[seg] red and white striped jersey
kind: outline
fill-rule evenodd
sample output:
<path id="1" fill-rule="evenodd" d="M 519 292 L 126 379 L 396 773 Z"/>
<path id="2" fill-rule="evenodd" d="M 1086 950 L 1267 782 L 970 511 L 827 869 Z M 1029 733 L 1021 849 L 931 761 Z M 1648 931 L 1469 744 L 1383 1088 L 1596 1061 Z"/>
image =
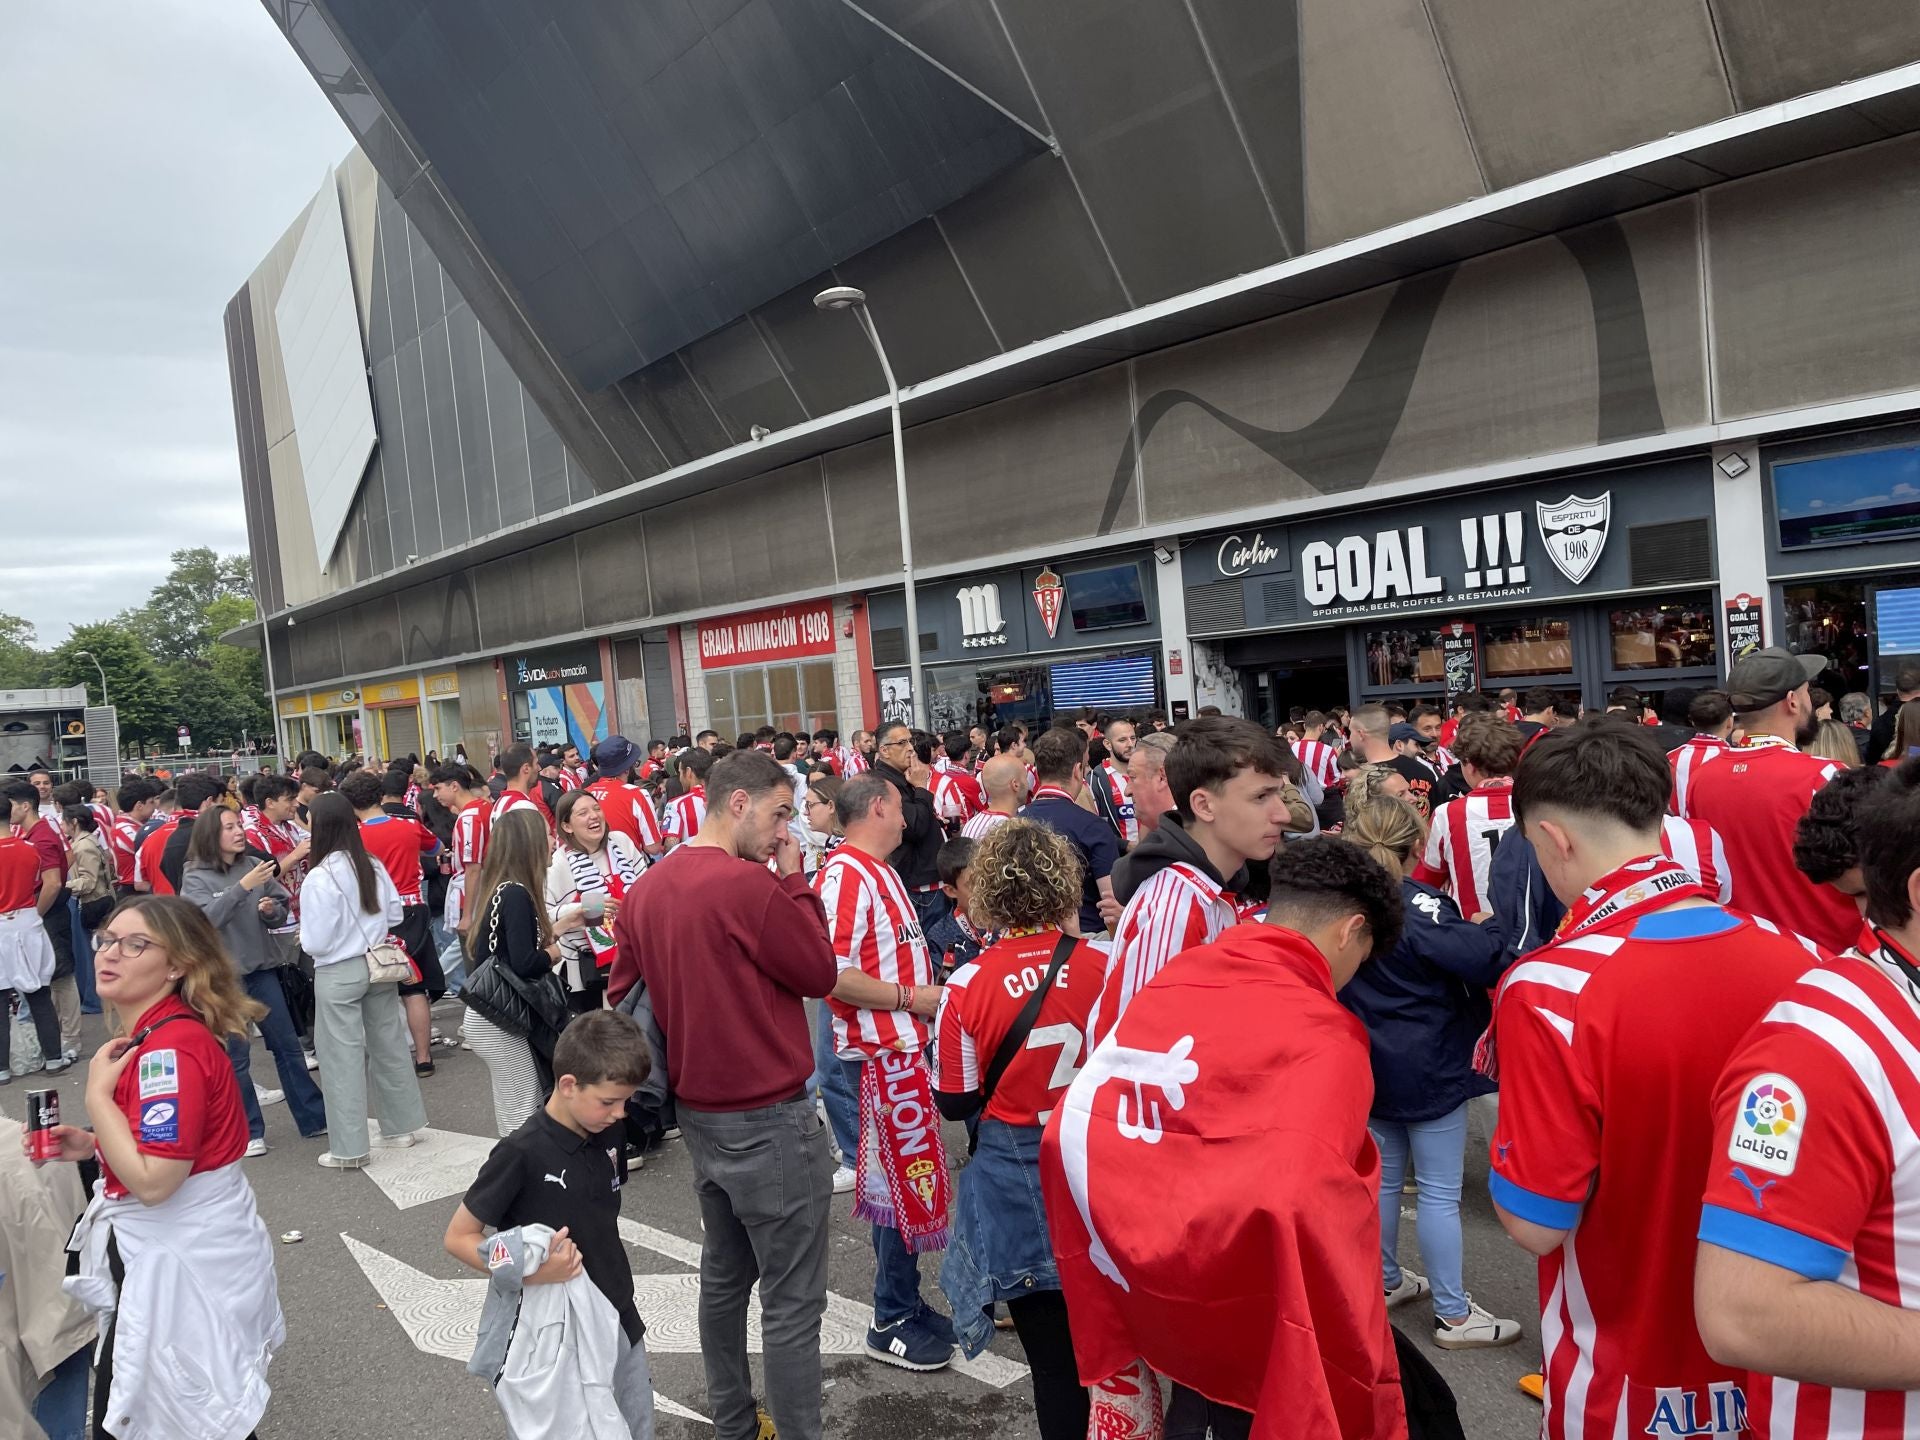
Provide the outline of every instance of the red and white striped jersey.
<path id="1" fill-rule="evenodd" d="M 1504 977 L 1495 1005 L 1501 1102 L 1492 1145 L 1490 1195 L 1507 1213 L 1568 1235 L 1538 1266 L 1545 1382 L 1542 1440 L 1610 1440 L 1616 1436 L 1735 1436 L 1746 1373 L 1712 1360 L 1698 1334 L 1692 1299 L 1697 1224 L 1687 1197 L 1725 1168 L 1724 1152 L 1712 1150 L 1712 1105 L 1725 1064 L 1810 957 L 1804 946 L 1715 905 L 1656 910 L 1626 921 L 1628 932 L 1578 933 L 1524 957 Z"/>
<path id="2" fill-rule="evenodd" d="M 581 788 L 581 783 L 578 777 L 570 770 L 563 766 L 559 768 L 555 781 L 563 793 Z"/>
<path id="3" fill-rule="evenodd" d="M 1182 951 L 1212 942 L 1239 920 L 1232 898 L 1212 878 L 1193 865 L 1176 862 L 1153 874 L 1131 897 L 1117 922 L 1100 997 L 1094 1009 L 1088 1032 L 1088 1054 L 1112 1030 L 1136 994 Z"/>
<path id="4" fill-rule="evenodd" d="M 626 835 L 641 850 L 659 846 L 663 840 L 660 822 L 654 810 L 651 799 L 643 789 L 612 777 L 603 777 L 585 787 L 600 803 L 610 829 Z"/>
<path id="5" fill-rule="evenodd" d="M 990 810 L 982 810 L 967 820 L 962 828 L 962 836 L 975 841 L 983 840 L 993 829 L 1014 817 L 1006 813 Z"/>
<path id="6" fill-rule="evenodd" d="M 1303 739 L 1294 745 L 1294 752 L 1307 772 L 1313 775 L 1326 790 L 1336 789 L 1342 783 L 1338 760 L 1339 748 L 1316 739 Z"/>
<path id="7" fill-rule="evenodd" d="M 1732 900 L 1732 881 L 1723 843 L 1718 832 L 1704 821 L 1684 819 L 1677 816 L 1663 816 L 1663 851 L 1671 858 L 1689 869 L 1698 880 L 1714 892 L 1720 903 L 1729 905 Z"/>
<path id="8" fill-rule="evenodd" d="M 1055 930 L 1003 938 L 955 970 L 944 986 L 935 1025 L 934 1089 L 954 1095 L 977 1092 L 996 1053 L 1048 969 L 1061 936 Z M 1080 1067 L 1087 1021 L 1098 993 L 1105 957 L 1086 941 L 1078 941 L 1064 961 L 1026 1039 L 1004 1071 L 985 1110 L 985 1117 L 1027 1127 L 1043 1126 Z"/>
<path id="9" fill-rule="evenodd" d="M 704 786 L 696 786 L 668 802 L 664 825 L 664 836 L 679 841 L 689 840 L 697 834 L 704 821 L 706 810 Z"/>
<path id="10" fill-rule="evenodd" d="M 1446 745 L 1436 743 L 1424 757 L 1432 768 L 1440 775 L 1444 775 L 1458 763 L 1457 758 Z"/>
<path id="11" fill-rule="evenodd" d="M 1669 752 L 1668 758 L 1673 784 L 1669 807 L 1672 814 L 1685 818 L 1688 814 L 1687 801 L 1693 778 L 1701 767 L 1728 752 L 1727 742 L 1713 735 L 1698 734 Z"/>
<path id="12" fill-rule="evenodd" d="M 1699 1240 L 1834 1285 L 1897 1309 L 1920 1310 L 1920 1006 L 1915 989 L 1870 930 L 1859 947 L 1830 964 L 1810 969 L 1780 995 L 1730 1058 L 1720 1078 Z M 1849 1390 L 1755 1374 L 1746 1387 L 1749 1434 L 1776 1440 L 1898 1440 L 1920 1433 L 1920 1393 Z"/>
<path id="13" fill-rule="evenodd" d="M 1413 876 L 1416 881 L 1443 888 L 1469 920 L 1491 908 L 1489 877 L 1494 850 L 1514 822 L 1512 811 L 1512 780 L 1503 777 L 1442 804 L 1432 816 L 1425 853 Z"/>
<path id="14" fill-rule="evenodd" d="M 936 770 L 932 777 L 931 794 L 936 818 L 945 824 L 964 823 L 980 811 L 984 803 L 977 781 L 965 771 L 949 764 L 947 768 Z"/>
<path id="15" fill-rule="evenodd" d="M 813 883 L 827 916 L 830 937 L 840 969 L 857 969 L 874 979 L 896 985 L 921 986 L 933 984 L 933 962 L 909 893 L 893 867 L 847 843 L 829 853 Z M 883 1048 L 911 1052 L 924 1049 L 928 1035 L 927 1024 L 907 1010 L 884 1011 L 859 1008 L 828 996 L 837 1053 L 845 1060 L 872 1056 Z"/>
<path id="16" fill-rule="evenodd" d="M 135 883 L 136 845 L 139 827 L 130 815 L 116 815 L 111 825 L 106 828 L 103 835 L 115 864 L 117 884 L 130 887 Z"/>
<path id="17" fill-rule="evenodd" d="M 470 870 L 477 870 L 483 862 L 492 822 L 493 806 L 489 800 L 481 798 L 470 802 L 456 815 L 449 845 L 450 875 L 459 876 Z"/>
<path id="18" fill-rule="evenodd" d="M 838 773 L 845 778 L 850 778 L 869 769 L 870 761 L 851 745 L 835 747 L 832 753 L 838 763 Z"/>
<path id="19" fill-rule="evenodd" d="M 550 841 L 557 837 L 554 819 L 537 789 L 533 792 L 522 792 L 508 788 L 493 802 L 489 822 L 489 829 L 511 810 L 517 807 L 532 805 L 542 817 L 546 824 Z"/>

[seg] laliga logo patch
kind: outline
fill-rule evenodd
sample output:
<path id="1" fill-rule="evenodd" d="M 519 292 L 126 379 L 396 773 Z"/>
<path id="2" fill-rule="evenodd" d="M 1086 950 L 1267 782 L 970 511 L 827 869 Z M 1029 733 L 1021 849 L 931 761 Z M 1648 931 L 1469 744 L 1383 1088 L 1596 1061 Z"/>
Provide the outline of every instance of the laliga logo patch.
<path id="1" fill-rule="evenodd" d="M 912 1161 L 906 1168 L 905 1173 L 907 1184 L 930 1210 L 935 1203 L 936 1185 L 935 1177 L 936 1165 L 932 1159 L 923 1158 Z"/>
<path id="2" fill-rule="evenodd" d="M 1782 1075 L 1769 1073 L 1757 1076 L 1748 1084 L 1734 1123 L 1728 1151 L 1729 1159 L 1780 1176 L 1792 1175 L 1806 1124 L 1806 1102 L 1801 1087 Z"/>

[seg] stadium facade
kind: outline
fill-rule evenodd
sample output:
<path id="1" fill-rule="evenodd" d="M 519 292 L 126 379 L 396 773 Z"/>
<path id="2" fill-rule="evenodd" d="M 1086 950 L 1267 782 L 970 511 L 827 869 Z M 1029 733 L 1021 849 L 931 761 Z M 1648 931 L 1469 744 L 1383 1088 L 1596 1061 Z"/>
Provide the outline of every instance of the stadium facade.
<path id="1" fill-rule="evenodd" d="M 529 738 L 871 722 L 906 705 L 905 613 L 887 393 L 855 318 L 811 303 L 829 285 L 861 287 L 900 379 L 926 698 L 939 725 L 1097 703 L 1273 713 L 1277 704 L 1439 694 L 1448 684 L 1664 687 L 1710 680 L 1756 638 L 1831 655 L 1830 689 L 1882 688 L 1920 636 L 1920 8 L 1881 0 L 1830 10 L 1782 0 L 1273 0 L 583 0 L 547 7 L 469 0 L 267 0 L 267 8 L 358 139 L 226 313 L 247 517 L 283 743 L 390 753 Z"/>

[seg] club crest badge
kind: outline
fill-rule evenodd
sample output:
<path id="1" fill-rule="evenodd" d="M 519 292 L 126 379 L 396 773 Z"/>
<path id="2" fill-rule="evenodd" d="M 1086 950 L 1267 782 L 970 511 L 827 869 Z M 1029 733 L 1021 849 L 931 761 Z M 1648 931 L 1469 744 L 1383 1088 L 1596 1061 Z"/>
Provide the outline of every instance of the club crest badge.
<path id="1" fill-rule="evenodd" d="M 1556 568 L 1574 584 L 1579 584 L 1592 572 L 1604 549 L 1609 529 L 1610 490 L 1593 499 L 1571 496 L 1554 505 L 1536 501 L 1537 521 L 1544 547 Z"/>

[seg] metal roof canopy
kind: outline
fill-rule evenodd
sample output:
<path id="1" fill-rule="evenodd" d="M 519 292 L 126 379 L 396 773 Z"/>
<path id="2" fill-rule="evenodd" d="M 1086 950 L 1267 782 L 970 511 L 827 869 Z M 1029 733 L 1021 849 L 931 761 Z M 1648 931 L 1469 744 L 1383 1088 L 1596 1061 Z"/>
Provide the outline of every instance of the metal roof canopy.
<path id="1" fill-rule="evenodd" d="M 1053 336 L 901 390 L 906 422 L 914 425 L 985 405 L 1134 357 L 1269 318 L 1732 180 L 1920 130 L 1920 62 L 1684 131 Z M 882 436 L 890 429 L 885 395 L 718 452 L 468 544 L 424 557 L 406 567 L 266 617 L 316 618 L 598 525 Z M 258 621 L 221 637 L 229 643 L 258 646 Z"/>

